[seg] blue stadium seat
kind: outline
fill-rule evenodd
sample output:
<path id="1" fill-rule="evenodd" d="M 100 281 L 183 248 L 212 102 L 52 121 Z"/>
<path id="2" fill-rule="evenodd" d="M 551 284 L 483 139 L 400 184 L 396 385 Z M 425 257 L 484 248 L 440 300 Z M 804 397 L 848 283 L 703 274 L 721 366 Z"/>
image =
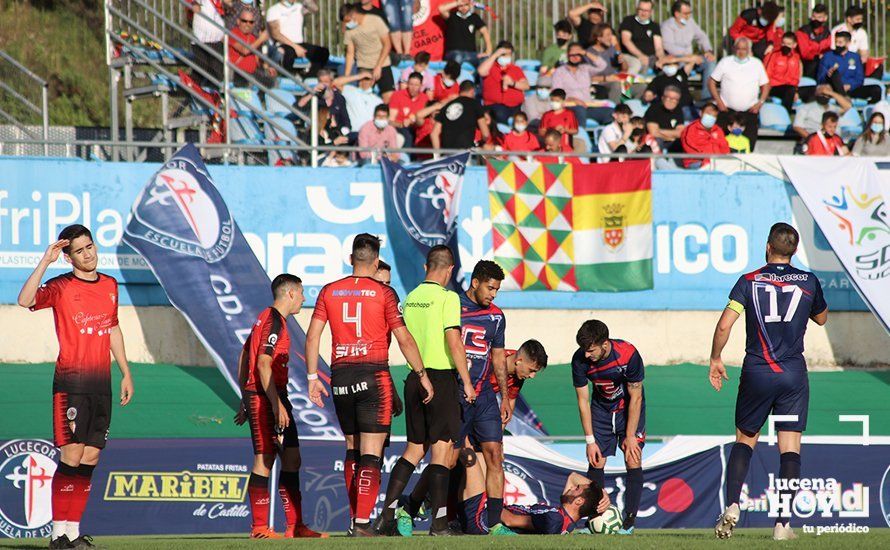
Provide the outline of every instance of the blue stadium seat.
<path id="1" fill-rule="evenodd" d="M 759 115 L 760 125 L 762 128 L 771 130 L 783 134 L 788 130 L 792 123 L 790 116 L 786 109 L 780 104 L 766 103 L 761 108 Z"/>
<path id="2" fill-rule="evenodd" d="M 851 102 L 854 108 L 859 109 L 860 109 L 868 105 L 868 104 L 867 100 L 860 98 L 851 98 Z"/>
<path id="3" fill-rule="evenodd" d="M 842 138 L 846 139 L 857 136 L 862 133 L 864 126 L 862 118 L 856 109 L 850 109 L 839 118 L 838 128 Z"/>
<path id="4" fill-rule="evenodd" d="M 648 109 L 648 107 L 643 104 L 641 100 L 637 99 L 631 99 L 623 102 L 631 108 L 633 116 L 643 117 Z"/>
<path id="5" fill-rule="evenodd" d="M 868 105 L 862 109 L 862 117 L 865 122 L 868 122 L 874 110 L 874 105 Z"/>
<path id="6" fill-rule="evenodd" d="M 442 71 L 447 63 L 444 61 L 431 61 L 429 64 L 429 69 L 432 71 L 437 73 Z"/>
<path id="7" fill-rule="evenodd" d="M 274 124 L 265 123 L 265 135 L 267 143 L 275 145 L 287 145 L 295 143 L 291 136 L 296 136 L 297 133 L 293 123 L 289 119 L 282 117 L 274 117 L 269 120 Z M 269 164 L 275 166 L 279 160 L 288 160 L 293 161 L 293 152 L 284 150 L 269 150 Z M 273 124 L 284 130 L 283 132 L 274 126 Z"/>
<path id="8" fill-rule="evenodd" d="M 585 145 L 585 151 L 594 151 L 595 149 L 590 135 L 587 130 L 583 128 L 579 128 L 579 130 L 575 137 L 581 140 Z"/>
<path id="9" fill-rule="evenodd" d="M 231 88 L 229 92 L 233 102 L 233 109 L 239 116 L 246 117 L 250 117 L 254 116 L 256 112 L 262 112 L 264 108 L 257 92 L 250 88 Z"/>
<path id="10" fill-rule="evenodd" d="M 600 152 L 598 148 L 598 143 L 600 136 L 605 128 L 604 126 L 598 126 L 588 130 L 590 136 L 591 144 L 591 152 Z M 589 129 L 589 123 L 588 126 Z"/>
<path id="11" fill-rule="evenodd" d="M 239 116 L 230 119 L 229 125 L 230 137 L 231 142 L 237 144 L 251 144 L 258 145 L 265 144 L 264 135 L 256 122 L 252 118 L 244 116 Z"/>
<path id="12" fill-rule="evenodd" d="M 308 91 L 304 85 L 297 82 L 291 79 L 287 78 L 279 77 L 276 82 L 276 88 L 288 91 L 300 95 L 304 94 Z"/>
<path id="13" fill-rule="evenodd" d="M 272 89 L 265 97 L 266 107 L 266 111 L 273 114 L 286 116 L 291 114 L 291 109 L 296 100 L 294 95 L 289 91 L 281 89 Z"/>
<path id="14" fill-rule="evenodd" d="M 458 78 L 458 82 L 461 82 L 465 80 L 468 80 L 475 83 L 475 72 L 465 70 L 463 66 L 462 67 L 460 74 Z"/>
<path id="15" fill-rule="evenodd" d="M 801 77 L 799 81 L 798 87 L 805 87 L 816 86 L 816 82 L 814 79 L 807 77 Z"/>

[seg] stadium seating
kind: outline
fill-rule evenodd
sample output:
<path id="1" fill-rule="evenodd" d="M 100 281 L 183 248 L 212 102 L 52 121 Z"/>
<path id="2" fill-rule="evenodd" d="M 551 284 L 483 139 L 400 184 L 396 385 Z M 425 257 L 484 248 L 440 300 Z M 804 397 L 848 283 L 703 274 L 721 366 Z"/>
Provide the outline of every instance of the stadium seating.
<path id="1" fill-rule="evenodd" d="M 266 94 L 265 100 L 267 113 L 272 114 L 286 116 L 292 114 L 291 109 L 296 100 L 294 94 L 288 90 L 276 88 L 271 90 L 269 94 Z"/>
<path id="2" fill-rule="evenodd" d="M 760 108 L 759 118 L 761 131 L 765 129 L 773 133 L 780 135 L 784 135 L 791 126 L 792 122 L 790 115 L 784 107 L 780 104 L 770 103 L 766 103 Z"/>
<path id="3" fill-rule="evenodd" d="M 231 88 L 229 93 L 233 101 L 234 107 L 233 111 L 243 117 L 253 117 L 258 112 L 263 112 L 265 109 L 257 92 L 251 88 Z"/>
<path id="4" fill-rule="evenodd" d="M 863 132 L 864 126 L 863 120 L 858 111 L 855 109 L 850 109 L 840 117 L 838 127 L 838 132 L 845 141 L 856 137 Z"/>
<path id="5" fill-rule="evenodd" d="M 270 120 L 271 124 L 265 124 L 265 134 L 266 142 L 273 145 L 291 145 L 295 144 L 294 140 L 289 136 L 296 136 L 296 130 L 293 123 L 288 119 L 284 117 L 275 117 Z M 273 166 L 285 161 L 293 162 L 294 158 L 292 151 L 284 150 L 269 150 L 269 164 Z M 276 127 L 280 127 L 283 131 Z"/>
<path id="6" fill-rule="evenodd" d="M 648 109 L 648 105 L 644 105 L 642 101 L 637 99 L 626 100 L 625 104 L 631 108 L 632 114 L 634 116 L 643 117 Z"/>
<path id="7" fill-rule="evenodd" d="M 260 145 L 266 143 L 264 134 L 255 120 L 246 116 L 237 116 L 231 118 L 229 122 L 229 130 L 230 140 L 232 143 L 246 145 Z"/>

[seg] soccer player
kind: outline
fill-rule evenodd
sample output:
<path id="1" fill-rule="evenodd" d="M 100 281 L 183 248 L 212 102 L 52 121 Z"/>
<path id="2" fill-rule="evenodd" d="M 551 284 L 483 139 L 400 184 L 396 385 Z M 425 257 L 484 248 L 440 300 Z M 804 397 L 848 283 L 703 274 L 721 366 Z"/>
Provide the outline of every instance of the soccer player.
<path id="1" fill-rule="evenodd" d="M 286 320 L 300 311 L 305 300 L 301 278 L 288 274 L 280 274 L 272 281 L 271 288 L 274 301 L 271 306 L 260 313 L 241 351 L 238 376 L 242 394 L 241 412 L 236 418 L 236 424 L 249 423 L 254 451 L 254 461 L 248 485 L 248 490 L 253 520 L 250 538 L 283 538 L 269 527 L 269 513 L 271 502 L 269 487 L 269 476 L 277 455 L 281 455 L 281 469 L 278 487 L 286 518 L 285 538 L 327 538 L 327 534 L 315 532 L 306 526 L 302 519 L 299 471 L 301 463 L 298 434 L 287 392 L 290 339 Z"/>
<path id="2" fill-rule="evenodd" d="M 645 439 L 645 404 L 643 387 L 644 367 L 640 354 L 630 342 L 610 338 L 608 327 L 600 320 L 588 320 L 583 323 L 575 336 L 579 348 L 572 357 L 572 372 L 581 422 L 585 435 L 589 465 L 587 476 L 601 487 L 605 487 L 604 467 L 608 456 L 614 456 L 619 445 L 623 452 L 627 473 L 623 525 L 618 534 L 633 534 L 635 520 L 639 507 L 643 487 L 642 450 Z M 588 384 L 593 383 L 593 391 L 589 393 Z"/>
<path id="3" fill-rule="evenodd" d="M 320 338 L 325 325 L 330 322 L 332 335 L 331 382 L 337 416 L 346 439 L 346 454 L 344 473 L 353 524 L 352 536 L 375 536 L 370 524 L 370 517 L 378 498 L 383 447 L 390 431 L 394 400 L 394 387 L 388 365 L 389 334 L 394 335 L 404 356 L 413 370 L 416 383 L 409 392 L 406 387 L 406 398 L 428 401 L 434 397 L 434 388 L 427 377 L 418 347 L 405 325 L 396 291 L 373 278 L 378 271 L 380 242 L 378 237 L 363 232 L 355 237 L 350 258 L 353 270 L 351 275 L 326 285 L 319 294 L 307 334 L 306 352 L 310 399 L 319 407 L 323 407 L 322 395 L 329 395 L 317 373 Z"/>
<path id="4" fill-rule="evenodd" d="M 475 391 L 468 372 L 466 354 L 461 338 L 461 318 L 460 299 L 456 293 L 445 288 L 450 280 L 455 263 L 453 253 L 447 246 L 437 245 L 430 249 L 425 263 L 426 276 L 424 281 L 407 296 L 404 307 L 406 324 L 418 343 L 429 380 L 435 390 L 433 399 L 421 402 L 417 388 L 418 382 L 426 379 L 417 373 L 409 373 L 404 386 L 406 416 L 407 448 L 391 471 L 380 522 L 380 533 L 394 534 L 394 515 L 407 516 L 406 512 L 398 508 L 399 499 L 417 465 L 431 448 L 431 460 L 425 471 L 431 507 L 430 536 L 450 536 L 458 534 L 448 526 L 447 506 L 450 467 L 453 462 L 453 446 L 458 437 L 460 429 L 460 409 L 455 371 L 461 379 L 465 399 L 470 402 L 475 401 Z M 399 522 L 400 534 L 410 535 L 411 523 L 409 515 L 408 520 Z"/>
<path id="5" fill-rule="evenodd" d="M 548 357 L 545 349 L 539 341 L 532 339 L 525 342 L 516 350 L 506 350 L 506 371 L 507 377 L 506 384 L 508 389 L 507 398 L 512 419 L 512 412 L 515 408 L 515 402 L 526 380 L 534 379 L 538 373 L 546 368 L 548 363 Z M 495 394 L 501 393 L 499 383 L 494 372 L 491 372 L 489 381 Z"/>
<path id="6" fill-rule="evenodd" d="M 375 279 L 384 284 L 388 286 L 391 284 L 392 275 L 391 273 L 392 269 L 390 265 L 383 260 L 379 260 L 378 265 L 377 271 L 374 276 Z"/>
<path id="7" fill-rule="evenodd" d="M 828 310 L 818 278 L 812 273 L 795 268 L 790 263 L 799 243 L 799 235 L 795 229 L 786 223 L 776 223 L 771 227 L 766 246 L 766 265 L 753 272 L 741 276 L 729 294 L 729 301 L 717 324 L 711 349 L 709 377 L 711 384 L 718 392 L 728 378 L 721 354 L 728 340 L 732 327 L 741 314 L 745 312 L 746 346 L 735 412 L 736 442 L 731 451 L 726 471 L 726 508 L 714 530 L 718 538 L 729 538 L 740 516 L 739 499 L 754 448 L 764 423 L 771 414 L 796 416 L 796 420 L 777 422 L 780 463 L 779 477 L 788 480 L 799 478 L 801 465 L 800 451 L 801 435 L 806 428 L 809 394 L 807 367 L 803 355 L 803 342 L 809 319 L 822 326 L 827 322 Z M 774 540 L 797 539 L 786 516 L 777 518 L 774 528 Z M 793 500 L 793 492 L 780 492 L 780 498 Z"/>
<path id="8" fill-rule="evenodd" d="M 35 269 L 24 284 L 18 297 L 18 304 L 33 311 L 52 307 L 59 347 L 53 383 L 53 425 L 54 441 L 61 451 L 60 461 L 52 479 L 52 530 L 49 548 L 93 548 L 92 538 L 79 532 L 80 521 L 91 491 L 91 477 L 107 440 L 112 412 L 110 358 L 114 356 L 122 375 L 120 386 L 120 406 L 126 406 L 132 399 L 134 388 L 126 356 L 122 333 L 118 325 L 118 285 L 115 279 L 97 271 L 98 255 L 90 230 L 79 224 L 65 227 L 59 235 L 59 239 L 49 246 Z M 48 267 L 59 259 L 61 253 L 72 266 L 72 271 L 40 283 Z"/>

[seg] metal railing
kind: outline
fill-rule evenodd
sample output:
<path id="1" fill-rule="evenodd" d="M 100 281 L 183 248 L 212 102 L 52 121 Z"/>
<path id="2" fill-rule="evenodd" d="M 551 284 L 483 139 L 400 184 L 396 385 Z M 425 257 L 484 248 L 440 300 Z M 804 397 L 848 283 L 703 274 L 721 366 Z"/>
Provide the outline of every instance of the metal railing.
<path id="1" fill-rule="evenodd" d="M 34 135 L 28 125 L 38 121 L 42 129 L 42 138 L 44 142 L 49 141 L 49 110 L 48 83 L 4 51 L 0 49 L 0 96 L 3 100 L 0 104 L 0 117 L 16 127 L 26 135 L 35 139 L 41 136 Z M 44 144 L 44 154 L 49 154 L 48 144 Z"/>

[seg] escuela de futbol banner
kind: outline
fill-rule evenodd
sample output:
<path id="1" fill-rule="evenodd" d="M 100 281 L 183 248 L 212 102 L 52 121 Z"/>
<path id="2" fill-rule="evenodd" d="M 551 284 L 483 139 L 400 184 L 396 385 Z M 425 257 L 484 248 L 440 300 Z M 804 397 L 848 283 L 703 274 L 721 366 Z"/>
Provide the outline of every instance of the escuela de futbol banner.
<path id="1" fill-rule="evenodd" d="M 152 176 L 136 198 L 123 240 L 143 256 L 172 304 L 182 313 L 235 392 L 240 395 L 237 372 L 239 354 L 260 312 L 272 303 L 271 280 L 260 264 L 211 179 L 197 149 L 190 143 L 181 149 Z M 305 333 L 292 317 L 287 324 L 291 339 L 288 391 L 302 434 L 336 437 L 342 436 L 331 401 L 323 410 L 316 407 L 308 398 L 305 357 Z M 327 366 L 320 361 L 320 375 L 329 383 Z"/>
<path id="2" fill-rule="evenodd" d="M 890 217 L 887 201 L 890 197 L 890 170 L 880 169 L 874 159 L 863 158 L 813 157 L 779 157 L 782 167 L 828 241 L 857 291 L 888 332 L 890 332 L 890 232 Z"/>
<path id="3" fill-rule="evenodd" d="M 488 165 L 490 209 L 494 258 L 508 273 L 503 289 L 515 290 L 604 291 L 611 292 L 653 289 L 653 246 L 651 180 L 651 167 L 648 161 L 582 165 L 491 160 Z"/>

